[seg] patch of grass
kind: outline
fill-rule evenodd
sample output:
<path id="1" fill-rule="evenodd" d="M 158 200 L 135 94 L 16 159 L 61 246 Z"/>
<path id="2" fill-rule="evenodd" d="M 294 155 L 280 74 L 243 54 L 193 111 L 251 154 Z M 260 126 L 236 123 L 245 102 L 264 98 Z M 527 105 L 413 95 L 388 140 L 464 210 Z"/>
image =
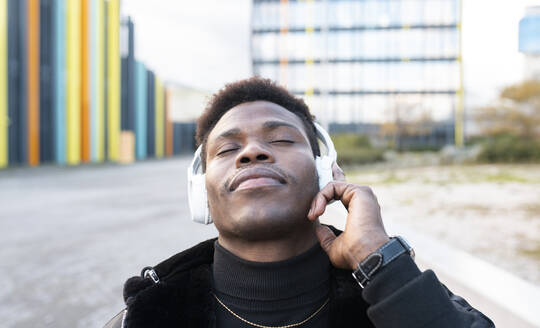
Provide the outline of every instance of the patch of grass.
<path id="1" fill-rule="evenodd" d="M 528 179 L 525 179 L 522 177 L 509 173 L 511 172 L 501 171 L 503 172 L 498 172 L 494 174 L 490 174 L 485 177 L 485 181 L 489 182 L 506 183 L 511 182 L 515 182 L 526 183 Z"/>
<path id="2" fill-rule="evenodd" d="M 345 168 L 347 176 L 353 180 L 360 182 L 391 184 L 411 182 L 415 182 L 425 184 L 432 184 L 440 186 L 459 184 L 471 184 L 481 183 L 504 184 L 508 183 L 523 184 L 540 184 L 540 165 L 533 164 L 521 165 L 495 164 L 485 165 L 474 164 L 445 166 L 407 167 L 399 168 L 393 167 L 386 163 L 378 166 L 374 165 L 361 167 L 351 167 Z"/>
<path id="3" fill-rule="evenodd" d="M 536 260 L 540 260 L 540 246 L 538 246 L 534 248 L 519 248 L 518 251 L 521 254 L 525 256 L 530 257 Z"/>
<path id="4" fill-rule="evenodd" d="M 404 183 L 409 181 L 409 179 L 404 177 L 401 177 L 397 175 L 393 172 L 391 172 L 391 173 L 384 176 L 383 179 L 378 183 L 385 184 L 397 184 Z"/>

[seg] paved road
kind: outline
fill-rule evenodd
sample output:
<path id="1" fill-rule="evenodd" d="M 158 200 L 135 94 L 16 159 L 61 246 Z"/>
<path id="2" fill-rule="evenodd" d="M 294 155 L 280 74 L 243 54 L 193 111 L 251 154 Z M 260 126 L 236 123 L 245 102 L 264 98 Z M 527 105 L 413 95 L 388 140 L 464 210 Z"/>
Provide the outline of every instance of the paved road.
<path id="1" fill-rule="evenodd" d="M 0 327 L 102 327 L 105 322 L 122 308 L 122 285 L 126 278 L 138 274 L 143 266 L 155 264 L 178 251 L 217 234 L 213 226 L 203 226 L 190 222 L 188 215 L 185 174 L 188 158 L 141 162 L 131 165 L 86 165 L 75 167 L 40 167 L 33 169 L 11 169 L 0 172 L 0 268 L 3 276 L 0 280 Z"/>

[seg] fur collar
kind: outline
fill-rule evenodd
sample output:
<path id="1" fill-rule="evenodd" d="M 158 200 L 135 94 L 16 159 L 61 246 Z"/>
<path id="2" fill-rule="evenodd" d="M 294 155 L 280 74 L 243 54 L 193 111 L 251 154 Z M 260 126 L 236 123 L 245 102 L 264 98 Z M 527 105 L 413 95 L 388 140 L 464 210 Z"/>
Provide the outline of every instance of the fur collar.
<path id="1" fill-rule="evenodd" d="M 127 314 L 125 320 L 125 327 L 132 328 L 153 327 L 157 328 L 164 327 L 214 327 L 215 323 L 214 304 L 212 293 L 212 275 L 210 267 L 213 260 L 215 238 L 203 242 L 193 247 L 175 255 L 159 264 L 153 268 L 160 279 L 160 283 L 153 283 L 150 279 L 135 277 L 128 279 L 124 286 L 124 300 L 127 306 Z M 373 327 L 366 314 L 367 306 L 361 295 L 361 289 L 352 277 L 350 271 L 334 268 L 331 274 L 331 279 L 329 311 L 330 327 Z M 333 229 L 336 233 L 340 231 Z"/>

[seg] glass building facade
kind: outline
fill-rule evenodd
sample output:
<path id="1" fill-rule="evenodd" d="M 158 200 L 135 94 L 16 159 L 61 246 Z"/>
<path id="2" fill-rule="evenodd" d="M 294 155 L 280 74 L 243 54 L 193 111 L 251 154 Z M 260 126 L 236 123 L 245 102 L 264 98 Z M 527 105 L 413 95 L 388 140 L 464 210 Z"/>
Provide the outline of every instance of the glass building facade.
<path id="1" fill-rule="evenodd" d="M 325 124 L 359 124 L 380 125 L 397 120 L 406 121 L 424 120 L 448 127 L 450 143 L 454 141 L 454 122 L 457 140 L 461 137 L 462 103 L 460 40 L 460 0 L 254 0 L 252 10 L 252 33 L 251 44 L 253 73 L 276 80 L 298 95 L 302 95 L 318 119 Z"/>
<path id="2" fill-rule="evenodd" d="M 534 7 L 527 8 L 527 11 L 524 17 L 520 20 L 519 25 L 519 51 L 525 54 L 536 55 L 540 55 L 540 6 Z"/>

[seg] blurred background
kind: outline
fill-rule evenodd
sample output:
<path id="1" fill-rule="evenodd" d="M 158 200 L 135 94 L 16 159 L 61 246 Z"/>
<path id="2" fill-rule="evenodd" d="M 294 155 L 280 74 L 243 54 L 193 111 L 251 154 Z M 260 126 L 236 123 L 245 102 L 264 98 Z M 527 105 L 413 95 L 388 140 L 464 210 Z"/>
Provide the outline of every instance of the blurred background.
<path id="1" fill-rule="evenodd" d="M 123 308 L 122 285 L 127 278 L 198 242 L 217 235 L 214 226 L 202 227 L 189 221 L 185 173 L 194 149 L 195 122 L 211 95 L 229 82 L 255 75 L 271 78 L 304 99 L 320 122 L 329 130 L 337 149 L 339 161 L 351 182 L 370 185 L 380 201 L 387 230 L 410 238 L 422 268 L 433 268 L 444 283 L 490 317 L 501 327 L 540 327 L 540 107 L 540 0 L 237 0 L 233 1 L 123 0 L 0 0 L 0 247 L 0 327 L 100 327 Z M 344 221 L 343 209 L 334 203 L 322 221 L 341 227 Z"/>

